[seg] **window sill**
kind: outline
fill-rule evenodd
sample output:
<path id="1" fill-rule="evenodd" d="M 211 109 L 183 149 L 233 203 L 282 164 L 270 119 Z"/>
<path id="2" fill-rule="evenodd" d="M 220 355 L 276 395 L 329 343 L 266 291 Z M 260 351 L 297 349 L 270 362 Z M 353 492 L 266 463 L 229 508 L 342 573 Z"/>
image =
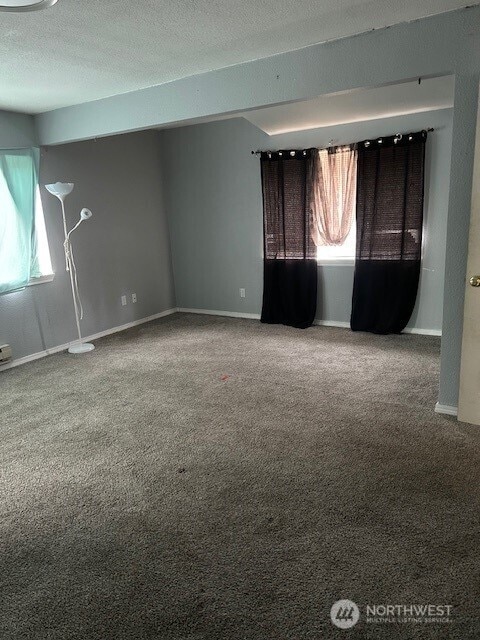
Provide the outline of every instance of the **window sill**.
<path id="1" fill-rule="evenodd" d="M 348 266 L 353 267 L 355 264 L 355 258 L 341 258 L 337 259 L 317 259 L 317 266 L 329 266 L 333 267 L 340 266 Z"/>
<path id="2" fill-rule="evenodd" d="M 33 278 L 32 278 L 26 286 L 32 286 L 45 283 L 50 282 L 54 280 L 55 275 L 53 272 L 52 274 L 48 274 Z"/>
<path id="3" fill-rule="evenodd" d="M 1 292 L 0 296 L 7 295 L 11 293 L 15 293 L 20 291 L 24 291 L 28 287 L 41 284 L 50 282 L 54 280 L 55 274 L 48 274 L 46 275 L 40 276 L 36 278 L 32 278 L 26 285 L 18 288 L 5 291 Z"/>

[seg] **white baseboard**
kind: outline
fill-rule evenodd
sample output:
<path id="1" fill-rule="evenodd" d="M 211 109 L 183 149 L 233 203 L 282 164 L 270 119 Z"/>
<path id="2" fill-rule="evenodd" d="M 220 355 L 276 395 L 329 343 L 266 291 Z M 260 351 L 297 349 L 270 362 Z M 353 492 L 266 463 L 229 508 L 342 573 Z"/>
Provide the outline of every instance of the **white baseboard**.
<path id="1" fill-rule="evenodd" d="M 412 328 L 405 328 L 402 333 L 409 334 L 413 334 L 431 336 L 435 336 L 440 337 L 442 336 L 442 332 L 443 331 L 434 329 Z"/>
<path id="2" fill-rule="evenodd" d="M 413 334 L 435 336 L 441 336 L 442 334 L 441 330 L 432 329 L 414 328 L 405 328 L 402 333 L 409 334 Z M 348 322 L 337 321 L 323 320 L 319 320 L 315 319 L 313 325 L 326 326 L 345 328 L 350 328 L 350 323 Z"/>
<path id="3" fill-rule="evenodd" d="M 440 414 L 444 414 L 453 416 L 457 416 L 458 411 L 458 407 L 454 406 L 442 405 L 437 402 L 435 406 L 435 412 Z"/>
<path id="4" fill-rule="evenodd" d="M 402 333 L 409 334 L 425 335 L 434 336 L 441 336 L 442 334 L 441 330 L 432 329 L 414 328 L 406 328 Z M 327 326 L 345 328 L 350 328 L 350 324 L 349 322 L 322 320 L 315 319 L 313 324 L 320 326 Z"/>
<path id="5" fill-rule="evenodd" d="M 83 338 L 84 341 L 90 341 L 128 329 L 178 312 L 240 318 L 260 320 L 260 314 L 195 308 L 182 308 L 172 308 L 159 313 L 90 335 Z M 68 349 L 71 345 L 76 344 L 78 340 L 55 346 L 42 351 L 19 358 L 0 366 L 0 372 Z M 319 326 L 327 326 L 345 328 L 350 328 L 349 322 L 322 320 L 315 319 L 313 324 Z M 442 331 L 423 329 L 415 329 L 405 329 L 405 333 L 440 336 Z M 457 408 L 437 404 L 435 410 L 439 413 L 445 413 L 449 415 L 457 415 Z"/>
<path id="6" fill-rule="evenodd" d="M 261 314 L 237 312 L 191 308 L 177 308 L 178 312 L 197 314 L 214 315 L 216 316 L 231 317 L 260 320 Z M 348 322 L 330 321 L 319 320 L 315 319 L 313 323 L 314 325 L 346 328 L 350 328 L 350 324 Z"/>
<path id="7" fill-rule="evenodd" d="M 191 308 L 177 308 L 178 312 L 198 314 L 212 315 L 228 317 L 234 317 L 250 319 L 260 319 L 260 314 L 237 312 L 214 310 Z M 313 324 L 317 326 L 324 326 L 344 328 L 350 329 L 350 322 L 315 319 Z M 441 330 L 416 328 L 406 328 L 403 333 L 410 334 L 441 336 Z"/>
<path id="8" fill-rule="evenodd" d="M 350 328 L 350 323 L 348 322 L 336 321 L 325 320 L 321 320 L 315 319 L 313 323 L 314 325 L 319 326 L 337 327 L 342 328 Z"/>
<path id="9" fill-rule="evenodd" d="M 259 320 L 261 316 L 258 314 L 251 313 L 237 312 L 215 310 L 211 310 L 196 308 L 177 308 L 176 310 L 177 312 L 197 314 L 213 315 L 217 316 L 230 317 L 253 319 Z"/>
<path id="10" fill-rule="evenodd" d="M 99 332 L 95 334 L 83 337 L 82 341 L 92 341 L 102 337 L 116 333 L 172 314 L 176 312 L 177 308 L 172 308 L 162 312 L 115 327 Z M 0 372 L 44 357 L 50 355 L 66 350 L 72 345 L 78 343 L 78 340 L 55 346 L 39 352 L 10 361 L 4 365 L 0 365 Z"/>

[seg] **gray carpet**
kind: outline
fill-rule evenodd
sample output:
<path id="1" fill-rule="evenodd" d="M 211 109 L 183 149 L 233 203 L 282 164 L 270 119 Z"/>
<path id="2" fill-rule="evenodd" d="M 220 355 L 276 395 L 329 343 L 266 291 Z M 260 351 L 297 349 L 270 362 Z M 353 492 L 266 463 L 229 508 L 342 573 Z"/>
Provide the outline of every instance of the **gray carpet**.
<path id="1" fill-rule="evenodd" d="M 434 414 L 439 364 L 439 339 L 416 336 L 375 336 L 319 326 L 303 331 L 245 320 L 177 315 L 97 341 L 97 351 L 81 357 L 59 354 L 0 374 L 1 412 L 0 639 L 5 640 L 103 640 L 107 639 L 224 640 L 317 640 L 321 638 L 452 638 L 460 640 L 480 637 L 479 526 L 480 429 Z M 362 610 L 367 603 L 429 603 L 454 605 L 451 624 L 367 624 Z M 348 632 L 332 626 L 329 607 L 341 597 L 355 600 L 362 612 L 360 622 Z"/>

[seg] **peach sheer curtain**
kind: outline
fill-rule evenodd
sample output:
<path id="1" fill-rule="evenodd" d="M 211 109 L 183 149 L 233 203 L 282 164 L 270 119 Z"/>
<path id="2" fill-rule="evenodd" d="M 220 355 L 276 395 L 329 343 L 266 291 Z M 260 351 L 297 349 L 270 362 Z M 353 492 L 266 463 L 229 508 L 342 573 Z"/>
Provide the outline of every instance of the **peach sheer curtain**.
<path id="1" fill-rule="evenodd" d="M 316 151 L 311 166 L 312 172 L 311 181 L 312 185 L 310 209 L 311 213 L 311 230 L 312 238 L 316 246 L 329 246 L 342 245 L 350 231 L 355 212 L 357 172 L 357 154 L 356 145 L 350 145 L 326 149 L 320 149 Z"/>

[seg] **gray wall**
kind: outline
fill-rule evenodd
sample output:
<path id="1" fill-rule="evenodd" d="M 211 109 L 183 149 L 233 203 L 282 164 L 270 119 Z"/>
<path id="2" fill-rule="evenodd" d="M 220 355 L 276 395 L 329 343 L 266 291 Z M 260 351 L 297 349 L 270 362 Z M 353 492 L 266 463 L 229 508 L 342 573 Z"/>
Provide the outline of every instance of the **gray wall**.
<path id="1" fill-rule="evenodd" d="M 72 236 L 85 316 L 81 324 L 83 334 L 88 335 L 152 315 L 175 306 L 175 302 L 167 221 L 164 213 L 157 132 L 144 132 L 92 141 L 41 149 L 40 184 L 67 180 L 75 183 L 75 189 L 66 202 L 69 227 L 76 223 L 81 207 L 88 206 L 95 216 Z M 68 276 L 64 269 L 63 242 L 60 203 L 42 187 L 42 198 L 55 277 L 53 282 L 28 287 L 23 290 L 0 296 L 0 343 L 11 343 L 15 359 L 74 340 L 77 336 Z M 137 292 L 138 303 L 121 307 L 121 295 Z"/>
<path id="2" fill-rule="evenodd" d="M 340 144 L 393 133 L 419 130 L 430 126 L 435 128 L 428 141 L 426 167 L 425 234 L 423 267 L 417 304 L 409 326 L 418 329 L 440 331 L 442 326 L 443 297 L 452 125 L 452 109 L 318 129 L 269 137 L 243 118 L 162 131 L 160 136 L 164 162 L 166 190 L 165 194 L 170 225 L 177 303 L 179 307 L 197 308 L 258 314 L 261 310 L 262 290 L 262 203 L 259 160 L 251 156 L 250 151 L 259 148 L 278 149 L 328 145 L 330 138 Z M 333 266 L 319 266 L 319 292 L 317 319 L 349 323 L 353 280 L 353 266 Z M 239 298 L 239 287 L 246 287 L 246 299 Z"/>
<path id="3" fill-rule="evenodd" d="M 21 148 L 28 148 L 36 145 L 36 136 L 35 125 L 33 116 L 5 111 L 0 111 L 0 148 L 6 149 Z"/>

